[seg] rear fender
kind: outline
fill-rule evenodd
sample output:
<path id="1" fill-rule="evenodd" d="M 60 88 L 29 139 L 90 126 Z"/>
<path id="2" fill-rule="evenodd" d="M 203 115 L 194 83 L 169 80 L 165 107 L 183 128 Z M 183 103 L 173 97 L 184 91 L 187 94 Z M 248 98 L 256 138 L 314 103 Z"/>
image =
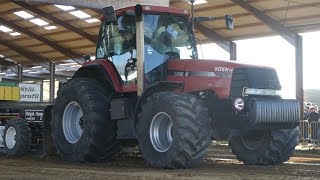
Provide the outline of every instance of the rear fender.
<path id="1" fill-rule="evenodd" d="M 135 111 L 135 126 L 138 121 L 138 115 L 141 111 L 141 107 L 147 100 L 150 96 L 156 93 L 164 91 L 173 91 L 178 89 L 182 90 L 184 84 L 180 82 L 179 82 L 160 81 L 159 81 L 150 86 L 146 89 L 143 92 L 137 103 Z"/>

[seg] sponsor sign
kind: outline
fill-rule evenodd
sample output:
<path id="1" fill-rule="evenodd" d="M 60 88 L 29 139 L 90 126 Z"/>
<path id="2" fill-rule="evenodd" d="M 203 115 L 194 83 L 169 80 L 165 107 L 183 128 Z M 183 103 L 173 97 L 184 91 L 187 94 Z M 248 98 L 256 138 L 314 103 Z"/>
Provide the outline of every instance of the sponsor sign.
<path id="1" fill-rule="evenodd" d="M 19 84 L 20 92 L 20 101 L 27 102 L 40 102 L 41 100 L 41 85 L 37 84 L 25 84 L 21 83 Z"/>
<path id="2" fill-rule="evenodd" d="M 44 114 L 44 111 L 42 110 L 25 110 L 25 120 L 28 122 L 42 122 Z"/>

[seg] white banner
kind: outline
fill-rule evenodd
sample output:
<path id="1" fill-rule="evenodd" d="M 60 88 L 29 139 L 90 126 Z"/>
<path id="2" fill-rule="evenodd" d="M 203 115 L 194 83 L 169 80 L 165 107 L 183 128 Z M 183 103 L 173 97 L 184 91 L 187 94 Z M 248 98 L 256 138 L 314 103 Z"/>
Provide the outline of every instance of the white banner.
<path id="1" fill-rule="evenodd" d="M 21 83 L 19 84 L 20 92 L 20 101 L 29 102 L 40 102 L 41 100 L 41 85 L 37 84 L 25 84 Z"/>

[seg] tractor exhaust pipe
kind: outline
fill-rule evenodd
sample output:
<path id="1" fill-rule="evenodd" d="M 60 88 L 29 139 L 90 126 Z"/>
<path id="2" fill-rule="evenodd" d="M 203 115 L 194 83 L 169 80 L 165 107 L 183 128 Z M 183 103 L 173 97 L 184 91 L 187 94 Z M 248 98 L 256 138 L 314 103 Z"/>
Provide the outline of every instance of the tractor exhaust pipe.
<path id="1" fill-rule="evenodd" d="M 135 11 L 136 29 L 136 40 L 137 60 L 137 89 L 138 87 L 137 94 L 139 96 L 141 96 L 144 89 L 144 28 L 143 11 L 142 6 L 139 4 L 138 3 L 135 7 Z"/>

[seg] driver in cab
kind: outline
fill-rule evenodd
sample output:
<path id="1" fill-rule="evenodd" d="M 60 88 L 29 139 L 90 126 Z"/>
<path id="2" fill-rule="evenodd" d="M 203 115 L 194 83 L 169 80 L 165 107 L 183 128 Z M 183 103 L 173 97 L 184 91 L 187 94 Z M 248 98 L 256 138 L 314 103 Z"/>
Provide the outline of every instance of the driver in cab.
<path id="1" fill-rule="evenodd" d="M 133 53 L 133 49 L 135 49 L 136 43 L 136 39 L 134 34 L 130 32 L 123 30 L 121 31 L 120 29 L 119 33 L 121 34 L 123 41 L 123 49 L 126 51 L 130 51 L 128 52 Z"/>
<path id="2" fill-rule="evenodd" d="M 124 31 L 121 32 L 119 32 L 121 35 L 123 39 L 123 47 L 124 51 L 126 51 L 130 52 L 131 56 L 130 59 L 127 60 L 127 63 L 125 67 L 125 71 L 124 76 L 125 74 L 125 79 L 126 83 L 132 84 L 136 84 L 136 78 L 132 79 L 127 77 L 131 74 L 136 73 L 134 72 L 136 69 L 136 63 L 137 59 L 135 58 L 134 51 L 136 44 L 136 40 L 135 35 L 130 32 Z M 129 83 L 128 81 L 129 79 Z"/>
<path id="3" fill-rule="evenodd" d="M 136 59 L 136 51 L 134 51 L 134 50 L 136 46 L 136 37 L 134 33 L 133 34 L 134 28 L 134 20 L 133 22 L 129 20 L 127 23 L 124 17 L 118 19 L 118 23 L 119 27 L 118 33 L 121 35 L 122 41 L 122 46 L 123 52 L 129 52 L 131 57 L 125 60 L 127 61 L 124 68 L 124 77 L 125 83 L 130 84 L 135 84 L 136 82 L 136 78 L 133 78 L 135 75 Z"/>

